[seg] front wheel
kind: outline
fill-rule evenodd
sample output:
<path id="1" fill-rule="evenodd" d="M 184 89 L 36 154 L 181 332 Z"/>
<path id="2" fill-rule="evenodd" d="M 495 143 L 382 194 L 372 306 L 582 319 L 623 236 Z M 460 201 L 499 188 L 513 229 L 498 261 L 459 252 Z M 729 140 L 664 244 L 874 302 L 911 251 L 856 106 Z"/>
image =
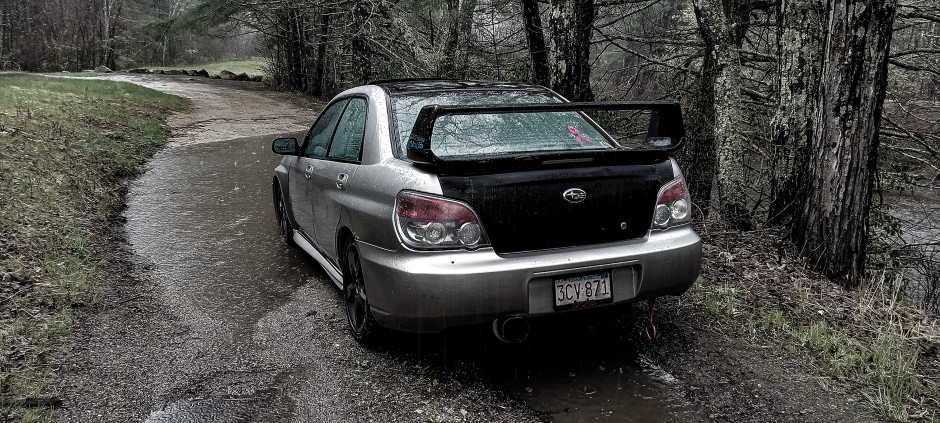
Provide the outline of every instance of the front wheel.
<path id="1" fill-rule="evenodd" d="M 360 262 L 360 257 L 358 249 L 354 241 L 350 240 L 345 244 L 345 266 L 343 295 L 345 303 L 348 323 L 354 338 L 360 345 L 367 347 L 374 345 L 379 329 L 371 314 Z"/>
<path id="2" fill-rule="evenodd" d="M 293 228 L 287 215 L 286 203 L 285 203 L 282 191 L 275 185 L 274 191 L 275 211 L 280 237 L 285 244 L 290 245 L 295 245 L 293 238 Z"/>

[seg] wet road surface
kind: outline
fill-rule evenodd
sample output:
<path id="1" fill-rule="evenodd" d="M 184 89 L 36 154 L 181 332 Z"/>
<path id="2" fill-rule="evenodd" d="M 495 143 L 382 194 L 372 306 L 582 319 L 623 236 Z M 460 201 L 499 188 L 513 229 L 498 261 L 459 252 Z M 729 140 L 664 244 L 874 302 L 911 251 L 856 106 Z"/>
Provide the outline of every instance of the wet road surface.
<path id="1" fill-rule="evenodd" d="M 125 236 L 138 262 L 128 271 L 138 277 L 112 282 L 114 292 L 84 322 L 61 388 L 67 404 L 62 419 L 76 421 L 220 422 L 239 421 L 558 421 L 706 421 L 702 412 L 682 397 L 680 384 L 629 348 L 637 335 L 631 319 L 617 316 L 571 322 L 559 321 L 535 325 L 532 341 L 519 345 L 498 344 L 486 328 L 463 329 L 436 336 L 395 335 L 382 350 L 364 350 L 347 333 L 339 293 L 314 261 L 279 241 L 271 199 L 271 173 L 279 158 L 270 152 L 270 136 L 180 145 L 158 152 L 144 174 L 131 185 L 127 200 Z"/>

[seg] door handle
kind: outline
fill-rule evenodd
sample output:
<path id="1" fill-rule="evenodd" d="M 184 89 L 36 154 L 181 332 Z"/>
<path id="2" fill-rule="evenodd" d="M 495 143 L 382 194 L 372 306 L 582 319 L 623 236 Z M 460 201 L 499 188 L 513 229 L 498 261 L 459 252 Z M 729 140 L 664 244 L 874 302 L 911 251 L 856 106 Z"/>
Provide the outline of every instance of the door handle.
<path id="1" fill-rule="evenodd" d="M 336 184 L 337 188 L 341 190 L 345 190 L 345 185 L 348 180 L 348 175 L 344 173 L 342 173 L 337 176 L 337 180 Z"/>
<path id="2" fill-rule="evenodd" d="M 312 177 L 313 169 L 313 165 L 308 165 L 305 170 L 304 175 L 306 179 L 311 179 Z"/>

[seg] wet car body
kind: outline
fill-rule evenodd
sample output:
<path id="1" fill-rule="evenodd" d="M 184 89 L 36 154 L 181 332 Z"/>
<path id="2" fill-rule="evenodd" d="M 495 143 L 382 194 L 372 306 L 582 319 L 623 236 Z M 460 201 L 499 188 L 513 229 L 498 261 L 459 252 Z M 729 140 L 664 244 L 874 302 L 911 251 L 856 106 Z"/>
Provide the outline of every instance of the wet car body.
<path id="1" fill-rule="evenodd" d="M 320 263 L 333 282 L 343 291 L 352 332 L 358 341 L 368 344 L 379 327 L 412 332 L 437 332 L 449 327 L 492 321 L 497 336 L 510 341 L 524 338 L 528 318 L 619 305 L 666 295 L 681 295 L 695 280 L 700 272 L 701 242 L 689 224 L 689 199 L 680 169 L 667 153 L 681 146 L 682 127 L 677 104 L 649 103 L 619 105 L 628 108 L 663 110 L 646 141 L 659 142 L 658 131 L 677 139 L 665 149 L 626 149 L 580 110 L 611 108 L 611 104 L 570 103 L 543 87 L 493 82 L 421 80 L 380 82 L 347 90 L 333 99 L 301 142 L 291 139 L 275 140 L 274 152 L 286 155 L 274 172 L 273 191 L 279 224 L 285 241 L 295 243 Z"/>

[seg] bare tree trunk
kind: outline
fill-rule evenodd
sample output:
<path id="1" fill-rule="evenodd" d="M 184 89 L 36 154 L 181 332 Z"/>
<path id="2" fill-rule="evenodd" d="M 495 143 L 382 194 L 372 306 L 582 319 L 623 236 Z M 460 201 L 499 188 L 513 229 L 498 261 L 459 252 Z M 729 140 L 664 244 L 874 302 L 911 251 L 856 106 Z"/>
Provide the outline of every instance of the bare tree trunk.
<path id="1" fill-rule="evenodd" d="M 716 170 L 714 118 L 715 114 L 715 92 L 714 77 L 715 67 L 712 55 L 705 55 L 702 67 L 702 74 L 698 81 L 698 86 L 694 88 L 693 94 L 690 102 L 684 113 L 687 120 L 687 134 L 690 142 L 680 151 L 679 155 L 693 202 L 701 207 L 707 216 L 709 210 L 712 192 L 713 180 Z"/>
<path id="2" fill-rule="evenodd" d="M 550 86 L 549 68 L 548 61 L 548 52 L 538 4 L 537 0 L 521 0 L 524 24 L 528 49 L 531 65 L 531 82 L 538 85 L 546 86 Z"/>
<path id="3" fill-rule="evenodd" d="M 592 101 L 594 97 L 590 82 L 591 70 L 590 51 L 595 15 L 594 0 L 551 0 L 550 5 L 551 52 L 552 56 L 550 76 L 553 89 L 572 101 Z"/>
<path id="4" fill-rule="evenodd" d="M 778 103 L 771 125 L 774 149 L 772 158 L 771 197 L 768 214 L 768 224 L 773 225 L 790 223 L 802 207 L 799 193 L 806 185 L 806 150 L 813 131 L 813 118 L 819 83 L 822 48 L 821 14 L 825 12 L 818 9 L 822 7 L 816 0 L 781 0 L 777 16 L 778 56 Z"/>
<path id="5" fill-rule="evenodd" d="M 372 80 L 372 53 L 368 41 L 366 32 L 366 25 L 370 12 L 370 8 L 365 4 L 361 2 L 357 2 L 353 8 L 353 30 L 355 32 L 351 39 L 353 79 L 357 84 L 365 84 Z"/>
<path id="6" fill-rule="evenodd" d="M 0 70 L 3 70 L 9 58 L 11 49 L 9 40 L 10 36 L 10 7 L 7 1 L 0 2 Z"/>
<path id="7" fill-rule="evenodd" d="M 280 35 L 286 39 L 285 48 L 287 66 L 286 73 L 288 86 L 295 91 L 307 92 L 309 77 L 306 64 L 308 59 L 307 30 L 307 17 L 305 12 L 297 7 L 288 7 L 281 11 L 283 27 Z"/>
<path id="8" fill-rule="evenodd" d="M 104 55 L 104 65 L 111 69 L 117 70 L 117 35 L 124 4 L 124 0 L 106 0 L 105 14 L 104 18 L 105 26 Z"/>
<path id="9" fill-rule="evenodd" d="M 803 247 L 803 254 L 830 278 L 840 279 L 849 287 L 857 286 L 864 275 L 871 197 L 877 162 L 879 139 L 878 132 L 886 90 L 888 56 L 898 0 L 830 0 L 827 31 L 818 101 L 816 107 L 815 127 L 810 146 L 808 183 L 804 205 L 794 231 L 794 241 Z"/>
<path id="10" fill-rule="evenodd" d="M 470 42 L 473 17 L 476 6 L 476 0 L 449 0 L 445 3 L 447 20 L 447 39 L 445 43 L 442 57 L 437 73 L 439 77 L 465 78 L 467 70 L 467 55 Z"/>
<path id="11" fill-rule="evenodd" d="M 714 127 L 716 144 L 718 192 L 722 218 L 740 230 L 747 230 L 752 227 L 747 202 L 743 157 L 744 135 L 744 122 L 743 103 L 740 95 L 742 67 L 739 48 L 741 37 L 742 23 L 738 17 L 740 6 L 736 0 L 693 0 L 700 33 L 706 45 L 706 54 L 711 54 L 714 65 Z"/>
<path id="12" fill-rule="evenodd" d="M 322 97 L 324 94 L 325 85 L 326 67 L 329 38 L 330 24 L 330 14 L 328 9 L 321 14 L 319 39 L 317 53 L 317 61 L 314 84 L 312 94 L 317 97 Z"/>

